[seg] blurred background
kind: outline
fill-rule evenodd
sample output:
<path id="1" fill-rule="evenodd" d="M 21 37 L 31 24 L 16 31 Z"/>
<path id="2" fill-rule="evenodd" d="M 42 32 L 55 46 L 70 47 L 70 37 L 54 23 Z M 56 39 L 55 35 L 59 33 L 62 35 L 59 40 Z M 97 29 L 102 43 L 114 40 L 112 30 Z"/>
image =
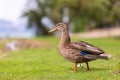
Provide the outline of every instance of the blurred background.
<path id="1" fill-rule="evenodd" d="M 37 36 L 44 36 L 49 35 L 48 32 L 49 29 L 53 28 L 56 23 L 60 22 L 64 22 L 68 24 L 70 28 L 71 35 L 75 36 L 76 37 L 83 37 L 87 38 L 92 37 L 108 37 L 112 36 L 112 37 L 116 36 L 119 37 L 120 35 L 120 0 L 48 0 L 50 1 L 46 0 L 14 0 L 8 1 L 10 0 L 0 0 L 0 38 L 31 38 Z"/>

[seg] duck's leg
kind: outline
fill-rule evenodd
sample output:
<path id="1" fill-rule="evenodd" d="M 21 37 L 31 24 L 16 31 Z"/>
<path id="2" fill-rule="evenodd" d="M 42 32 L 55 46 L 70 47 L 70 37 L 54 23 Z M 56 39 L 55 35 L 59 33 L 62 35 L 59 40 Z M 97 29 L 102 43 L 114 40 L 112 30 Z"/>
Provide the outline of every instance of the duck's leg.
<path id="1" fill-rule="evenodd" d="M 86 62 L 87 70 L 89 70 L 89 65 L 87 61 Z"/>
<path id="2" fill-rule="evenodd" d="M 74 72 L 78 71 L 77 70 L 77 63 L 74 63 Z"/>

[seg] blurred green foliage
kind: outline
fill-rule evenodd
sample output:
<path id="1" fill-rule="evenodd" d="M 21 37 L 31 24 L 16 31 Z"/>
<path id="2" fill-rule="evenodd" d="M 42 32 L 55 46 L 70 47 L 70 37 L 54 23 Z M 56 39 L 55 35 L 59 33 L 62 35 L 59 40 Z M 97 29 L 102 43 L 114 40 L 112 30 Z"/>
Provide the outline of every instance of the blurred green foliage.
<path id="1" fill-rule="evenodd" d="M 109 26 L 114 24 L 118 22 L 119 24 L 120 22 L 120 0 L 48 0 L 34 0 L 35 1 L 37 6 L 36 9 L 30 9 L 24 12 L 24 16 L 27 16 L 29 20 L 28 19 L 29 26 L 31 26 L 33 22 L 37 25 L 39 31 L 41 29 L 43 31 L 43 35 L 46 34 L 47 34 L 47 27 L 43 26 L 40 21 L 41 21 L 42 18 L 46 16 L 52 20 L 55 24 L 62 21 L 63 13 L 64 8 L 68 8 L 69 9 L 68 16 L 70 20 L 73 24 L 73 28 L 72 28 L 74 32 L 77 32 L 82 31 L 86 29 L 87 30 L 91 30 L 91 28 L 96 27 L 101 27 L 105 26 L 109 27 Z M 32 3 L 33 0 L 31 2 Z"/>

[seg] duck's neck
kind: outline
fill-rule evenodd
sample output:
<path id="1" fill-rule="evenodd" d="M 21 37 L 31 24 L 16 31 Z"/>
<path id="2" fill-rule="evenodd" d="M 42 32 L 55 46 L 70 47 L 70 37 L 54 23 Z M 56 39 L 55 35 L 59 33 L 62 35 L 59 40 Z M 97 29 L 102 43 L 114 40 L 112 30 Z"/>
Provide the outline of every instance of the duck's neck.
<path id="1" fill-rule="evenodd" d="M 70 43 L 70 40 L 69 31 L 67 30 L 63 31 L 62 32 L 61 37 L 59 45 L 59 47 L 63 47 Z"/>

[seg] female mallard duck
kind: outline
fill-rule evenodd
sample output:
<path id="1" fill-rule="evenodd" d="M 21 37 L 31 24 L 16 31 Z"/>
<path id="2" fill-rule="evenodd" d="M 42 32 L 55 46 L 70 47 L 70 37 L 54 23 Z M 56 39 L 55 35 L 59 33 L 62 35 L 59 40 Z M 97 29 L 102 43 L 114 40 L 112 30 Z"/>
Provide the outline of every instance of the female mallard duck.
<path id="1" fill-rule="evenodd" d="M 74 64 L 74 70 L 76 73 L 77 69 L 77 65 L 78 63 L 82 63 L 85 62 L 87 66 L 87 70 L 89 70 L 88 60 L 89 61 L 90 61 L 98 59 L 104 59 L 109 60 L 107 59 L 111 56 L 106 54 L 104 54 L 106 53 L 102 50 L 92 45 L 82 41 L 78 42 L 71 42 L 69 34 L 69 30 L 66 24 L 62 22 L 63 23 L 59 23 L 55 26 L 56 27 L 48 32 L 61 31 L 62 33 L 58 48 L 59 50 L 59 51 L 63 57 L 71 62 L 75 63 Z"/>

